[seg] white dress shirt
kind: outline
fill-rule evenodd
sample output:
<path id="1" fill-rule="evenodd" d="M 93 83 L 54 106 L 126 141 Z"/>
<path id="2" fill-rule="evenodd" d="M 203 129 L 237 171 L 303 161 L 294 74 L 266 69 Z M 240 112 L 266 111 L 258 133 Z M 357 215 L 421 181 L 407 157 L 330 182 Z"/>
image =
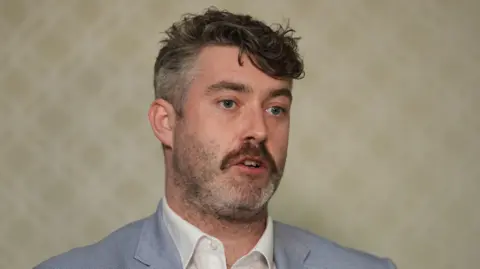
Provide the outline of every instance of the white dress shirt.
<path id="1" fill-rule="evenodd" d="M 163 200 L 163 218 L 167 228 L 179 252 L 184 269 L 227 269 L 226 260 L 223 243 L 214 237 L 204 233 L 196 227 L 183 219 L 174 212 L 168 205 L 165 197 Z M 266 229 L 254 248 L 246 255 L 242 257 L 233 264 L 231 269 L 275 269 L 273 258 L 273 222 L 269 215 L 267 222 Z"/>

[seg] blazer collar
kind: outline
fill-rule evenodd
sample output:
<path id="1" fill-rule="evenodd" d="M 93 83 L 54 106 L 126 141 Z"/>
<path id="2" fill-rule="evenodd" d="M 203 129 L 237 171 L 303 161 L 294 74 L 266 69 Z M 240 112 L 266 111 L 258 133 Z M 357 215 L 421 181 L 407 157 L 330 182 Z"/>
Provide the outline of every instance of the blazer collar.
<path id="1" fill-rule="evenodd" d="M 145 219 L 134 256 L 136 260 L 152 268 L 182 268 L 181 258 L 163 220 L 163 216 L 162 201 L 160 201 L 154 214 Z M 310 251 L 307 246 L 299 242 L 287 232 L 282 230 L 281 226 L 283 226 L 274 220 L 274 260 L 277 269 L 300 268 L 304 268 L 304 263 Z"/>
<path id="2" fill-rule="evenodd" d="M 142 263 L 153 268 L 182 268 L 181 260 L 175 245 L 168 231 L 162 218 L 162 203 L 160 202 L 155 213 L 146 219 L 143 225 L 134 257 L 136 259 Z"/>
<path id="3" fill-rule="evenodd" d="M 286 231 L 283 231 L 281 226 L 284 225 L 275 221 L 274 222 L 274 234 L 275 238 L 274 249 L 274 259 L 277 269 L 299 268 L 303 268 L 306 266 L 304 264 L 311 250 L 305 245 L 298 241 L 299 240 Z"/>

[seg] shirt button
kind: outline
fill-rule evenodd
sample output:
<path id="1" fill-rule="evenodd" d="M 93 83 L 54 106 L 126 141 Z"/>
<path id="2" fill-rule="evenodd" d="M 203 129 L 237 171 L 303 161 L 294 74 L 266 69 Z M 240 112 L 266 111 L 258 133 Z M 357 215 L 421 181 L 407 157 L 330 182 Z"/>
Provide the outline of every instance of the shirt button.
<path id="1" fill-rule="evenodd" d="M 216 243 L 212 240 L 210 240 L 210 248 L 213 250 L 217 250 L 218 247 Z"/>

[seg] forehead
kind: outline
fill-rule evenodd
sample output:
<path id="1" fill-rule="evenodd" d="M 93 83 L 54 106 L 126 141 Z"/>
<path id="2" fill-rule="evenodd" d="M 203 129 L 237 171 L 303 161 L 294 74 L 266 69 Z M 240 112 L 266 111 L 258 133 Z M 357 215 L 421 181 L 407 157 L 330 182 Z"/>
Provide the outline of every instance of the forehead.
<path id="1" fill-rule="evenodd" d="M 256 91 L 266 91 L 284 88 L 291 88 L 291 81 L 276 79 L 267 75 L 253 65 L 247 55 L 241 55 L 242 65 L 240 65 L 238 59 L 239 53 L 239 49 L 235 47 L 221 46 L 207 46 L 201 50 L 194 67 L 195 78 L 192 84 L 192 88 L 197 88 L 194 86 L 207 87 L 212 84 L 222 81 L 229 81 L 246 85 Z"/>

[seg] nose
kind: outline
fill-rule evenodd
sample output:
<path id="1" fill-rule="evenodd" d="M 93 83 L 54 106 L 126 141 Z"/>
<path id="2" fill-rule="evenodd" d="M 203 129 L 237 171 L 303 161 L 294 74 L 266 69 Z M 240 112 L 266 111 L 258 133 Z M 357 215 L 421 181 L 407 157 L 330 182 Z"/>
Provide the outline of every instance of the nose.
<path id="1" fill-rule="evenodd" d="M 244 141 L 250 140 L 251 142 L 252 140 L 258 144 L 264 143 L 267 138 L 267 126 L 265 121 L 264 114 L 263 110 L 257 111 L 253 111 L 253 109 L 245 116 L 244 135 Z"/>

